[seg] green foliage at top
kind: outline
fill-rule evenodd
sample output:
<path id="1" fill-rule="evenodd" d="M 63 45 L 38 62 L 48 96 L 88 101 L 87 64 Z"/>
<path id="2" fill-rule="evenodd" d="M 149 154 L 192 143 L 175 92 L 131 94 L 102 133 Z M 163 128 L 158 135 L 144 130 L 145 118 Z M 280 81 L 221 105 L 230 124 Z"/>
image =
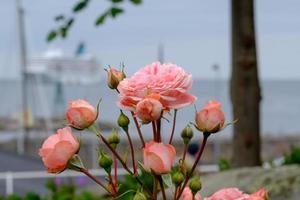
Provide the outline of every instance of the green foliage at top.
<path id="1" fill-rule="evenodd" d="M 63 38 L 63 39 L 67 37 L 70 30 L 75 20 L 75 15 L 76 15 L 88 8 L 88 6 L 90 2 L 90 0 L 80 0 L 73 6 L 72 11 L 71 17 L 67 17 L 63 14 L 61 14 L 57 15 L 54 19 L 57 24 L 58 22 L 58 27 L 53 29 L 48 32 L 46 39 L 49 43 L 50 42 L 58 38 L 59 37 Z M 99 14 L 95 21 L 95 26 L 99 26 L 104 24 L 104 23 L 107 19 L 108 18 L 114 19 L 125 12 L 125 11 L 122 6 L 121 6 L 124 1 L 125 0 L 108 0 L 112 3 L 111 4 L 108 9 L 106 9 L 103 13 Z M 142 3 L 142 0 L 129 0 L 130 3 L 134 5 L 138 5 Z"/>
<path id="2" fill-rule="evenodd" d="M 300 147 L 292 146 L 291 147 L 290 152 L 284 156 L 284 165 L 295 164 L 300 164 Z"/>

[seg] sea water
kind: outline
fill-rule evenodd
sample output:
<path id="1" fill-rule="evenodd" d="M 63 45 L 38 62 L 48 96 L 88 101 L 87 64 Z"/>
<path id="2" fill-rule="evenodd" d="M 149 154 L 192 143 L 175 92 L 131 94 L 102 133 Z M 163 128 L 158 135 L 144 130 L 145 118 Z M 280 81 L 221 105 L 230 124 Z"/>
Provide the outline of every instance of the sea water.
<path id="1" fill-rule="evenodd" d="M 68 101 L 79 98 L 88 100 L 95 105 L 100 98 L 102 98 L 100 109 L 100 120 L 115 123 L 119 113 L 119 109 L 116 105 L 118 94 L 114 91 L 108 88 L 105 81 L 91 85 L 73 84 L 67 84 L 61 85 L 54 83 L 39 83 L 30 81 L 27 88 L 28 100 L 31 109 L 34 116 L 43 117 L 47 117 L 63 115 Z M 296 134 L 300 132 L 300 81 L 290 81 L 266 80 L 262 82 L 261 122 L 262 135 L 273 134 L 271 135 L 288 134 Z M 229 85 L 229 81 L 221 80 L 216 81 L 212 80 L 194 80 L 193 87 L 190 93 L 198 97 L 196 104 L 196 108 L 199 109 L 210 99 L 216 99 L 220 101 L 224 110 L 227 121 L 232 121 L 232 108 L 230 100 Z M 15 117 L 20 115 L 21 107 L 21 93 L 20 82 L 9 80 L 0 80 L 0 87 L 1 100 L 0 107 L 0 117 Z M 195 107 L 192 105 L 178 111 L 178 115 L 176 129 L 178 133 L 185 125 L 194 120 Z M 163 121 L 163 130 L 169 133 L 172 120 L 172 115 L 165 114 L 166 118 L 171 122 Z M 223 132 L 230 134 L 232 131 L 231 126 Z"/>

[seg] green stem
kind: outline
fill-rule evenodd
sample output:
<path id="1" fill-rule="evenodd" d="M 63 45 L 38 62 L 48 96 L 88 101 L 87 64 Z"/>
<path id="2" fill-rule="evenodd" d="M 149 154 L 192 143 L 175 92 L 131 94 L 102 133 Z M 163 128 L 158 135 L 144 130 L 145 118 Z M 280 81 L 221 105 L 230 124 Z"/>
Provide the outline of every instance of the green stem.
<path id="1" fill-rule="evenodd" d="M 160 176 L 157 177 L 159 182 L 162 194 L 163 200 L 164 200 L 168 199 L 166 197 L 165 189 L 163 183 L 162 177 Z"/>
<path id="2" fill-rule="evenodd" d="M 110 150 L 116 157 L 122 165 L 127 172 L 134 177 L 141 186 L 145 189 L 147 193 L 151 196 L 152 194 L 148 188 L 144 187 L 144 185 L 142 181 L 138 178 L 138 176 L 131 171 L 126 164 L 122 159 L 118 153 L 115 150 L 108 142 L 106 139 L 97 128 L 93 125 L 88 128 L 97 135 Z"/>
<path id="3" fill-rule="evenodd" d="M 169 144 L 172 144 L 174 134 L 176 125 L 177 110 L 177 109 L 174 110 L 173 123 L 171 135 L 169 140 Z"/>
<path id="4" fill-rule="evenodd" d="M 153 199 L 156 200 L 157 198 L 158 183 L 158 181 L 155 175 L 153 177 L 154 181 L 153 190 Z"/>
<path id="5" fill-rule="evenodd" d="M 183 185 L 179 191 L 178 195 L 176 199 L 178 200 L 180 197 L 183 191 L 192 175 L 200 160 L 204 150 L 205 146 L 207 142 L 207 140 L 210 135 L 210 133 L 203 133 L 204 135 L 202 144 L 200 150 L 197 155 L 196 159 L 192 167 L 192 168 L 188 174 L 183 184 Z"/>
<path id="6" fill-rule="evenodd" d="M 161 119 L 158 119 L 156 123 L 157 127 L 156 133 L 157 135 L 157 141 L 160 142 L 161 142 Z"/>
<path id="7" fill-rule="evenodd" d="M 140 128 L 136 117 L 135 116 L 133 111 L 131 111 L 132 116 L 134 120 L 135 125 L 138 132 L 138 134 L 142 143 L 142 147 L 144 148 L 145 147 L 145 143 L 144 139 L 142 135 L 141 129 Z"/>
<path id="8" fill-rule="evenodd" d="M 125 130 L 129 143 L 130 147 L 131 155 L 132 158 L 133 172 L 135 176 L 137 173 L 137 169 L 135 161 L 135 157 L 133 144 L 129 133 L 128 130 Z"/>
<path id="9" fill-rule="evenodd" d="M 87 176 L 92 180 L 99 185 L 104 189 L 110 194 L 113 195 L 113 193 L 99 180 L 94 176 L 91 174 L 90 174 L 88 170 L 84 168 L 80 168 L 80 172 L 81 172 Z"/>

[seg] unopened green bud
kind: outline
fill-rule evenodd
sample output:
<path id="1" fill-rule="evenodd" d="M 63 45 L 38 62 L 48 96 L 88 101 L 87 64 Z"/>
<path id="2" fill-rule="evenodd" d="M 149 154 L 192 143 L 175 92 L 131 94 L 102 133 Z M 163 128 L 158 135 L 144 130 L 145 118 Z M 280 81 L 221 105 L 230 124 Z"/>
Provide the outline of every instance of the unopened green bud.
<path id="1" fill-rule="evenodd" d="M 122 112 L 124 111 L 121 111 L 121 112 L 118 119 L 118 125 L 126 131 L 128 130 L 128 126 L 130 122 L 129 118 Z"/>
<path id="2" fill-rule="evenodd" d="M 134 200 L 147 200 L 146 196 L 141 192 L 137 192 L 133 199 Z"/>
<path id="3" fill-rule="evenodd" d="M 194 195 L 199 191 L 201 190 L 202 186 L 200 179 L 200 177 L 195 177 L 193 178 L 192 178 L 189 184 L 189 186 L 191 190 Z"/>
<path id="4" fill-rule="evenodd" d="M 115 150 L 117 146 L 120 142 L 120 138 L 118 133 L 116 129 L 113 129 L 111 133 L 108 137 L 107 140 L 110 145 L 111 145 Z"/>
<path id="5" fill-rule="evenodd" d="M 112 158 L 108 155 L 101 151 L 100 153 L 98 162 L 100 167 L 102 167 L 109 175 L 111 172 L 111 167 L 113 163 L 113 162 Z"/>
<path id="6" fill-rule="evenodd" d="M 182 130 L 181 135 L 181 136 L 184 142 L 184 144 L 188 144 L 192 138 L 193 136 L 193 131 L 190 125 L 188 125 Z"/>
<path id="7" fill-rule="evenodd" d="M 175 172 L 172 177 L 172 180 L 175 185 L 178 186 L 184 181 L 185 175 L 184 177 L 183 173 L 179 172 Z"/>

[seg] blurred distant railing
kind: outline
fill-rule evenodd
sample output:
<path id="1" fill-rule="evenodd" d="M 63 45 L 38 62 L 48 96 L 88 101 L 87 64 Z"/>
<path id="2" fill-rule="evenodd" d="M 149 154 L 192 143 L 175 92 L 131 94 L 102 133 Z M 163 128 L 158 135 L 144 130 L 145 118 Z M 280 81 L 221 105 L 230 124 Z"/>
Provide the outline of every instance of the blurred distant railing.
<path id="1" fill-rule="evenodd" d="M 74 177 L 79 177 L 84 176 L 84 174 L 76 172 L 77 171 L 65 171 L 64 173 L 56 174 L 54 175 L 45 171 L 33 171 L 15 172 L 11 172 L 7 171 L 9 172 L 1 172 L 0 175 L 0 180 L 5 180 L 5 187 L 6 187 L 5 191 L 6 195 L 12 194 L 14 191 L 14 180 L 27 179 L 31 179 L 52 178 L 56 178 L 61 177 L 59 178 Z M 216 165 L 201 165 L 201 172 L 204 173 L 214 172 L 218 171 L 218 166 Z M 107 175 L 105 171 L 101 169 L 90 169 L 89 172 L 95 176 L 102 177 L 106 176 Z M 119 175 L 123 176 L 127 174 L 127 171 L 122 168 L 118 168 L 118 175 Z"/>

